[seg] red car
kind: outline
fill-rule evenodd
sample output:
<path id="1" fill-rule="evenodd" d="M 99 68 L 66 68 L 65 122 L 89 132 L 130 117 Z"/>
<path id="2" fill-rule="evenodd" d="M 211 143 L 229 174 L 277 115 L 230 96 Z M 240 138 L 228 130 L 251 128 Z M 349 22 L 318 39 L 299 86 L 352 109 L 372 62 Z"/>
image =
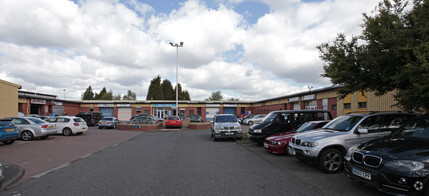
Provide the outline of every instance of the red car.
<path id="1" fill-rule="evenodd" d="M 320 128 L 329 122 L 330 121 L 310 121 L 301 125 L 299 128 L 292 132 L 286 132 L 273 135 L 266 138 L 264 142 L 264 146 L 265 150 L 274 154 L 288 154 L 290 153 L 286 150 L 289 142 L 290 142 L 291 138 L 298 133 L 304 132 L 309 130 L 314 129 Z"/>
<path id="2" fill-rule="evenodd" d="M 168 118 L 166 122 L 166 128 L 173 127 L 177 127 L 181 128 L 182 127 L 182 123 L 180 117 L 176 116 L 172 116 L 168 117 Z"/>

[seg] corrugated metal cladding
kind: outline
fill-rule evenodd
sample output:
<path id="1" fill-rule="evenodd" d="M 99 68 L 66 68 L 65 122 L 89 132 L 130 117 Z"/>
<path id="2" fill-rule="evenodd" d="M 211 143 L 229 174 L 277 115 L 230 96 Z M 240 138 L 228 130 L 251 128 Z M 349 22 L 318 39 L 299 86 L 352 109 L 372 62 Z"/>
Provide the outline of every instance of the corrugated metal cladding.
<path id="1" fill-rule="evenodd" d="M 114 109 L 112 108 L 100 108 L 100 112 L 102 113 L 104 117 L 114 117 Z"/>
<path id="2" fill-rule="evenodd" d="M 235 108 L 230 107 L 232 108 L 223 108 L 223 113 L 226 114 L 231 114 L 235 115 L 236 113 L 236 108 L 234 107 Z"/>
<path id="3" fill-rule="evenodd" d="M 392 105 L 396 104 L 395 100 L 394 99 L 394 92 L 390 92 L 383 96 L 379 97 L 375 96 L 376 95 L 372 92 L 368 92 L 367 95 L 367 99 L 368 111 L 398 111 L 401 109 L 398 107 Z"/>

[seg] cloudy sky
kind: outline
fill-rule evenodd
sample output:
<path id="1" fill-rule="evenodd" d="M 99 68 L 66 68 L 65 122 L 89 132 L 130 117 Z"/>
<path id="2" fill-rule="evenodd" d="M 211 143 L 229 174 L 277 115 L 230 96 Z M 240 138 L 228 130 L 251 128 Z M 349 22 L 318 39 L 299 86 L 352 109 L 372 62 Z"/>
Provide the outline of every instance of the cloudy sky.
<path id="1" fill-rule="evenodd" d="M 145 100 L 149 83 L 157 75 L 176 83 L 176 49 L 168 43 L 173 42 L 184 42 L 184 47 L 179 48 L 178 58 L 179 70 L 179 81 L 190 94 L 192 100 L 203 100 L 210 96 L 212 92 L 221 90 L 226 99 L 233 97 L 242 100 L 259 100 L 281 96 L 308 90 L 308 87 L 318 88 L 330 86 L 330 79 L 320 77 L 324 62 L 320 60 L 316 46 L 331 41 L 340 33 L 348 35 L 357 35 L 361 33 L 362 13 L 370 13 L 379 2 L 376 0 L 179 0 L 0 0 L 0 79 L 21 85 L 23 90 L 52 94 L 62 98 L 70 99 L 78 100 L 90 84 L 96 93 L 104 87 L 115 94 L 124 94 L 129 90 L 136 92 L 138 100 Z"/>

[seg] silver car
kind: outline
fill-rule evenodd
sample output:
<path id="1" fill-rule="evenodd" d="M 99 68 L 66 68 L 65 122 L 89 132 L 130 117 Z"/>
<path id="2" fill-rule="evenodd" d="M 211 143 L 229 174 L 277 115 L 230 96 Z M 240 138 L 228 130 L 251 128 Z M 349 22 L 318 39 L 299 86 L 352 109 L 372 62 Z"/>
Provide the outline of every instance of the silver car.
<path id="1" fill-rule="evenodd" d="M 212 137 L 215 142 L 219 139 L 228 138 L 232 138 L 241 140 L 242 138 L 242 129 L 235 116 L 231 114 L 219 114 L 215 115 L 212 122 L 211 123 L 211 137 Z"/>
<path id="2" fill-rule="evenodd" d="M 258 114 L 260 115 L 256 115 L 251 118 L 247 118 L 243 120 L 243 124 L 250 125 L 250 126 L 254 124 L 258 124 L 262 122 L 262 121 L 266 115 L 267 114 Z"/>
<path id="3" fill-rule="evenodd" d="M 12 121 L 16 126 L 19 133 L 19 138 L 20 138 L 25 141 L 33 140 L 35 138 L 43 138 L 43 139 L 47 138 L 51 135 L 55 135 L 57 133 L 57 129 L 55 125 L 47 122 L 38 118 L 30 117 L 11 117 Z"/>
<path id="4" fill-rule="evenodd" d="M 408 113 L 397 113 L 381 113 L 359 114 L 349 114 L 338 117 L 331 121 L 320 129 L 297 134 L 293 137 L 289 143 L 290 150 L 298 159 L 315 163 L 317 163 L 320 169 L 327 173 L 334 173 L 340 171 L 343 166 L 343 159 L 349 147 L 359 144 L 381 137 L 389 135 L 393 131 L 398 130 L 400 125 L 409 119 L 416 116 L 416 114 Z"/>

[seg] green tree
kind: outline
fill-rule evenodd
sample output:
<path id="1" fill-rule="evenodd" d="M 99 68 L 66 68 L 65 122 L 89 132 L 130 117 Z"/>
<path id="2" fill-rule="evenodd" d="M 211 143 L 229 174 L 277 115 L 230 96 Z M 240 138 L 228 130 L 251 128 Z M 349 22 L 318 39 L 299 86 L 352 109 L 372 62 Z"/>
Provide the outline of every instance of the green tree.
<path id="1" fill-rule="evenodd" d="M 189 92 L 187 90 L 183 90 L 185 91 L 182 91 L 182 99 L 180 100 L 189 100 L 190 101 L 191 100 Z"/>
<path id="2" fill-rule="evenodd" d="M 237 98 L 233 98 L 233 97 L 227 100 L 230 101 L 239 101 L 241 99 Z"/>
<path id="3" fill-rule="evenodd" d="M 162 77 L 158 76 L 153 79 L 152 79 L 150 84 L 149 86 L 148 93 L 146 99 L 147 100 L 162 100 L 163 98 L 161 82 L 161 78 Z"/>
<path id="4" fill-rule="evenodd" d="M 91 84 L 85 91 L 82 95 L 82 100 L 93 100 L 94 98 L 94 93 L 92 89 Z"/>
<path id="5" fill-rule="evenodd" d="M 119 94 L 117 94 L 113 96 L 113 100 L 121 100 L 121 95 Z"/>
<path id="6" fill-rule="evenodd" d="M 376 95 L 380 96 L 392 91 L 396 92 L 395 97 L 398 106 L 402 107 L 404 110 L 429 111 L 429 15 L 429 1 L 419 0 L 414 0 L 411 11 L 405 8 L 410 2 L 403 0 L 385 0 L 381 2 L 372 15 L 363 14 L 364 19 L 363 30 L 361 36 L 352 36 L 349 42 L 344 34 L 339 34 L 337 38 L 331 43 L 324 43 L 318 46 L 321 55 L 321 59 L 325 61 L 324 69 L 325 73 L 321 76 L 330 78 L 332 83 L 336 85 L 341 85 L 338 89 L 340 98 L 344 98 L 348 94 L 360 91 L 373 91 Z"/>
<path id="7" fill-rule="evenodd" d="M 221 101 L 223 100 L 223 96 L 220 90 L 218 91 L 212 92 L 211 96 L 210 97 L 205 99 L 207 101 Z"/>
<path id="8" fill-rule="evenodd" d="M 136 100 L 136 94 L 130 90 L 128 90 L 127 95 L 123 95 L 122 100 Z"/>
<path id="9" fill-rule="evenodd" d="M 169 80 L 165 79 L 164 79 L 161 85 L 162 87 L 163 100 L 175 100 L 175 91 L 172 86 L 172 84 Z"/>

